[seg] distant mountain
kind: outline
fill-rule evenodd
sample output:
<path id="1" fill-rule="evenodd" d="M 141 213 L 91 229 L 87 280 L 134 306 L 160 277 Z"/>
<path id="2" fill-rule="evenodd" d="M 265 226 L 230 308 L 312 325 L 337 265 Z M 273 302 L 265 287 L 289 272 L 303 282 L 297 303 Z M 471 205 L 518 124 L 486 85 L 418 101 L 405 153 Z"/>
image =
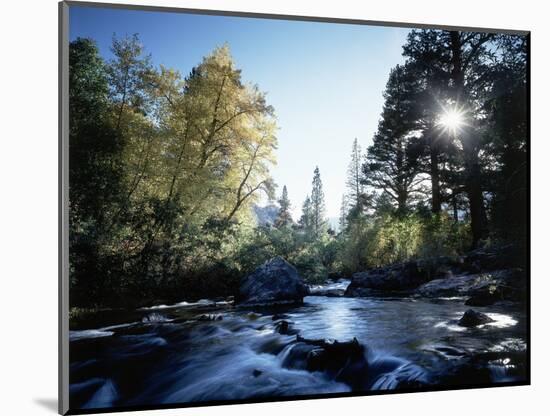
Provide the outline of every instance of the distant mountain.
<path id="1" fill-rule="evenodd" d="M 279 210 L 279 206 L 275 204 L 271 204 L 264 206 L 259 206 L 254 204 L 252 207 L 252 212 L 256 219 L 256 223 L 259 225 L 273 225 L 277 217 Z"/>
<path id="2" fill-rule="evenodd" d="M 256 220 L 256 225 L 273 225 L 278 215 L 279 210 L 279 206 L 276 204 L 269 204 L 265 206 L 261 206 L 254 204 L 251 209 L 254 216 Z M 339 218 L 335 217 L 328 217 L 327 220 L 328 227 L 335 231 L 335 232 L 339 232 L 340 228 L 339 223 Z"/>

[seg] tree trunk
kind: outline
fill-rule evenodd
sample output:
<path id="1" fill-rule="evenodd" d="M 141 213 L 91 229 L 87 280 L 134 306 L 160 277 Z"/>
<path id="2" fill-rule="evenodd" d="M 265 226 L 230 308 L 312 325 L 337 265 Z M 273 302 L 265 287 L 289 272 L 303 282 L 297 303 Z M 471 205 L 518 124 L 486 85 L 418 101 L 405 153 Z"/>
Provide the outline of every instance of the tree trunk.
<path id="1" fill-rule="evenodd" d="M 435 145 L 433 137 L 430 140 L 430 174 L 431 178 L 432 198 L 432 212 L 436 214 L 441 212 L 441 205 L 440 182 L 440 178 L 438 154 L 438 150 Z"/>
<path id="2" fill-rule="evenodd" d="M 468 197 L 469 203 L 471 223 L 472 241 L 472 248 L 476 248 L 481 240 L 487 236 L 487 222 L 483 200 L 481 184 L 481 174 L 477 148 L 470 143 L 473 141 L 473 135 L 468 135 L 461 141 L 464 149 L 465 166 L 466 180 L 465 178 L 466 192 Z"/>
<path id="3" fill-rule="evenodd" d="M 461 132 L 459 138 L 462 144 L 464 156 L 465 170 L 465 181 L 466 191 L 469 202 L 471 224 L 472 242 L 472 248 L 477 247 L 481 239 L 487 235 L 486 219 L 481 186 L 481 177 L 477 141 L 478 139 L 470 127 Z M 462 47 L 460 39 L 460 32 L 451 30 L 450 34 L 452 58 L 451 57 L 452 67 L 451 76 L 453 83 L 453 89 L 455 93 L 456 106 L 468 108 L 467 96 L 465 96 L 464 79 L 464 69 L 462 66 Z"/>
<path id="4" fill-rule="evenodd" d="M 408 194 L 406 190 L 403 190 L 398 193 L 398 212 L 402 214 L 407 212 L 407 204 Z"/>
<path id="5" fill-rule="evenodd" d="M 458 204 L 456 192 L 453 189 L 452 196 L 452 200 L 453 214 L 453 218 L 455 223 L 458 223 Z"/>

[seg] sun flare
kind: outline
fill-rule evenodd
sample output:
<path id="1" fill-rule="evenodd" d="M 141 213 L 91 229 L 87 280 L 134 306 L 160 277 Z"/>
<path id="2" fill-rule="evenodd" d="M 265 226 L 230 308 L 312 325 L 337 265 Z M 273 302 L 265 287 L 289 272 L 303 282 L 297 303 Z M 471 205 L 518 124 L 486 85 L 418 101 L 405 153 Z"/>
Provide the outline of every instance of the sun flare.
<path id="1" fill-rule="evenodd" d="M 465 118 L 464 111 L 454 108 L 443 110 L 437 123 L 437 124 L 447 132 L 453 135 L 456 135 L 466 123 Z"/>

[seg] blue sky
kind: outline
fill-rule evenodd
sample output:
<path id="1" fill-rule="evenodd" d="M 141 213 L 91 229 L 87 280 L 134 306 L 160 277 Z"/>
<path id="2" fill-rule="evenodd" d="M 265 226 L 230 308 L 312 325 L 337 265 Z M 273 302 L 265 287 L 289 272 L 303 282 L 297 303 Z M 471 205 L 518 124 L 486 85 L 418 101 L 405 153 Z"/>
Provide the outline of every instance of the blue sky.
<path id="1" fill-rule="evenodd" d="M 70 7 L 70 38 L 90 37 L 96 40 L 103 56 L 110 58 L 110 46 L 113 34 L 120 36 L 137 33 L 156 66 L 160 64 L 177 69 L 184 75 L 214 48 L 227 42 L 244 80 L 258 84 L 261 90 L 267 93 L 267 101 L 274 106 L 279 126 L 277 155 L 278 163 L 272 172 L 280 190 L 286 183 L 293 206 L 293 215 L 298 219 L 302 202 L 310 191 L 314 167 L 319 165 L 326 199 L 327 217 L 337 217 L 345 187 L 345 178 L 353 141 L 356 136 L 364 150 L 370 144 L 379 119 L 383 103 L 382 95 L 390 69 L 403 61 L 400 51 L 409 29 L 341 24 L 274 20 L 219 16 L 206 16 L 175 13 L 76 7 Z"/>

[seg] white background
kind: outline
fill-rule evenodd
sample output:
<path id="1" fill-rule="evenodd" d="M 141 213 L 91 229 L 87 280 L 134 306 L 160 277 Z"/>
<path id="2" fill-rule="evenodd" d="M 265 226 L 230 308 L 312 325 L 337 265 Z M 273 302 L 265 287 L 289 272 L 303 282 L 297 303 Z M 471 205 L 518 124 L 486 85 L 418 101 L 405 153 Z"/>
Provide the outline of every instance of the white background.
<path id="1" fill-rule="evenodd" d="M 0 274 L 1 278 L 0 351 L 0 415 L 51 415 L 55 413 L 57 390 L 57 38 L 57 0 L 12 0 L 3 2 L 0 27 L 0 133 Z M 378 0 L 368 1 L 336 0 L 328 1 L 266 0 L 261 2 L 252 0 L 136 0 L 132 3 L 257 12 L 322 16 L 437 24 L 532 30 L 532 147 L 532 386 L 507 388 L 264 404 L 147 412 L 142 415 L 250 416 L 260 414 L 311 414 L 322 415 L 345 414 L 469 415 L 492 414 L 496 415 L 547 414 L 550 393 L 549 372 L 549 276 L 547 258 L 548 202 L 549 108 L 549 16 L 544 1 L 472 0 L 447 1 L 437 0 Z"/>

